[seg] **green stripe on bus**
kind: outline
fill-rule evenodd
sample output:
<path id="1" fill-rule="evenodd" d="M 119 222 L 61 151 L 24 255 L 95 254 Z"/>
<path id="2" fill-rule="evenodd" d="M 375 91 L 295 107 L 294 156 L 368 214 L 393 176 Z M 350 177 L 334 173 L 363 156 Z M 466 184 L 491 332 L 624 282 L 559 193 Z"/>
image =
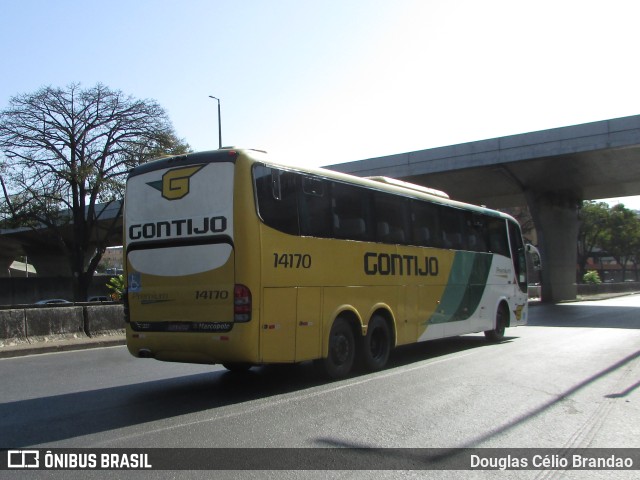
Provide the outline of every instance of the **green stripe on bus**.
<path id="1" fill-rule="evenodd" d="M 443 323 L 468 319 L 476 311 L 484 292 L 492 260 L 492 254 L 468 252 L 456 252 L 452 267 L 446 287 L 437 310 L 433 314 L 428 323 Z"/>

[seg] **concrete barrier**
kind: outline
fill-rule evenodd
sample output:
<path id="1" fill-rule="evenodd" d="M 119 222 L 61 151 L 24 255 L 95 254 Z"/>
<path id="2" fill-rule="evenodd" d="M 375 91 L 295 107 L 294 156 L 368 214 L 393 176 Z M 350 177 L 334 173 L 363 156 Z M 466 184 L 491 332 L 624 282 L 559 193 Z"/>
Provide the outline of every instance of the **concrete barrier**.
<path id="1" fill-rule="evenodd" d="M 586 284 L 577 284 L 577 295 L 595 295 L 617 293 L 623 293 L 636 292 L 640 291 L 640 282 L 621 282 L 617 283 Z"/>
<path id="2" fill-rule="evenodd" d="M 123 304 L 111 304 L 107 305 L 88 306 L 84 307 L 84 332 L 90 337 L 102 334 L 116 330 L 121 330 L 125 328 Z"/>
<path id="3" fill-rule="evenodd" d="M 48 337 L 52 335 L 63 335 L 67 334 L 78 335 L 84 335 L 84 327 L 83 308 L 74 306 L 68 307 L 63 307 L 29 308 L 25 309 L 25 320 L 27 337 Z"/>
<path id="4" fill-rule="evenodd" d="M 7 310 L 0 310 L 0 344 L 7 343 L 4 341 L 9 341 L 9 343 L 23 342 L 27 342 L 27 336 L 25 318 L 25 309 L 9 309 Z"/>
<path id="5" fill-rule="evenodd" d="M 40 307 L 22 306 L 18 308 L 8 308 L 0 309 L 0 347 L 29 342 L 31 343 L 52 340 L 65 337 L 78 338 L 94 337 L 104 335 L 121 335 L 125 329 L 123 304 L 114 304 L 59 306 L 50 306 Z"/>
<path id="6" fill-rule="evenodd" d="M 541 286 L 539 285 L 529 285 L 528 288 L 528 296 L 530 299 L 534 298 L 538 298 L 538 300 L 541 296 Z"/>

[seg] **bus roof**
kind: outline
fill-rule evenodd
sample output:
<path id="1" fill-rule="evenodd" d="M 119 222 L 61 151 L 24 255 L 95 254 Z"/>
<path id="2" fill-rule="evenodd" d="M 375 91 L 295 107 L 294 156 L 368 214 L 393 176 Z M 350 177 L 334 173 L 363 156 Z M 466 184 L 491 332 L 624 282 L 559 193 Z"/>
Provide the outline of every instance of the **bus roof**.
<path id="1" fill-rule="evenodd" d="M 253 149 L 227 147 L 217 150 L 203 151 L 174 156 L 162 157 L 140 165 L 132 169 L 129 174 L 130 177 L 155 170 L 197 163 L 205 163 L 227 161 L 235 161 L 237 157 L 241 155 L 253 163 L 260 163 L 280 169 L 318 176 L 347 183 L 355 184 L 378 190 L 414 198 L 424 199 L 436 203 L 453 207 L 515 220 L 512 216 L 502 212 L 488 208 L 451 199 L 445 192 L 419 185 L 388 177 L 360 177 L 320 167 L 303 167 L 298 165 L 274 161 L 270 159 L 265 151 Z"/>
<path id="2" fill-rule="evenodd" d="M 414 190 L 448 199 L 450 198 L 449 195 L 442 191 L 428 187 L 419 185 L 393 178 L 384 176 L 369 176 L 364 178 L 384 183 Z"/>

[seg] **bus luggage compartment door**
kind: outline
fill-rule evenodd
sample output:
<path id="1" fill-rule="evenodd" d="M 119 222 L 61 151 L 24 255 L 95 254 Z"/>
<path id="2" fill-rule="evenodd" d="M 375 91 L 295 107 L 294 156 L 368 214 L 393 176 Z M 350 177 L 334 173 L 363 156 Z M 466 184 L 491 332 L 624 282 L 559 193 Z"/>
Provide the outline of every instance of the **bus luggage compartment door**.
<path id="1" fill-rule="evenodd" d="M 261 361 L 265 363 L 289 363 L 319 358 L 321 344 L 320 333 L 321 321 L 320 314 L 321 288 L 292 288 L 264 288 L 263 293 L 263 303 L 260 324 L 260 353 Z"/>

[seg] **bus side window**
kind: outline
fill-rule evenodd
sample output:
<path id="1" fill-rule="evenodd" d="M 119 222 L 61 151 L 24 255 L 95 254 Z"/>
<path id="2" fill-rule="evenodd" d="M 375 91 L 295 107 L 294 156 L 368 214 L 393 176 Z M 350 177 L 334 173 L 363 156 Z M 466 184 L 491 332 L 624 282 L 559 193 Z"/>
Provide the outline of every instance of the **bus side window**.
<path id="1" fill-rule="evenodd" d="M 410 243 L 415 245 L 431 247 L 440 247 L 442 244 L 442 235 L 440 227 L 439 212 L 439 207 L 432 203 L 416 200 L 410 200 L 411 230 L 412 237 Z"/>
<path id="2" fill-rule="evenodd" d="M 302 187 L 299 202 L 300 230 L 300 235 L 324 238 L 330 238 L 332 234 L 331 200 L 329 193 L 329 185 L 326 180 L 319 178 L 305 175 L 301 177 Z"/>
<path id="3" fill-rule="evenodd" d="M 336 238 L 356 240 L 371 240 L 373 236 L 372 232 L 369 206 L 370 202 L 370 190 L 356 186 L 344 184 L 340 182 L 332 182 L 332 198 L 331 203 L 332 207 L 333 235 Z"/>
<path id="4" fill-rule="evenodd" d="M 443 243 L 443 247 L 458 250 L 466 250 L 468 240 L 466 235 L 467 231 L 466 225 L 465 212 L 457 208 L 443 207 L 439 207 L 443 209 L 441 216 L 441 222 Z"/>
<path id="5" fill-rule="evenodd" d="M 376 227 L 375 232 L 376 241 L 385 243 L 406 244 L 409 238 L 408 230 L 408 199 L 391 195 L 380 192 L 374 192 L 374 206 Z"/>
<path id="6" fill-rule="evenodd" d="M 265 224 L 282 232 L 296 235 L 299 234 L 297 200 L 297 177 L 295 173 L 270 168 L 257 164 L 254 168 L 254 179 L 259 215 Z"/>
<path id="7" fill-rule="evenodd" d="M 499 254 L 510 258 L 510 253 L 508 245 L 506 224 L 504 220 L 499 218 L 491 218 L 487 220 L 487 226 L 486 231 L 488 238 L 489 251 L 492 253 Z"/>
<path id="8" fill-rule="evenodd" d="M 484 216 L 479 214 L 472 214 L 470 213 L 467 220 L 469 228 L 468 235 L 468 244 L 469 250 L 477 252 L 488 252 L 488 247 L 486 243 L 486 236 L 485 232 L 486 224 L 486 220 Z"/>

